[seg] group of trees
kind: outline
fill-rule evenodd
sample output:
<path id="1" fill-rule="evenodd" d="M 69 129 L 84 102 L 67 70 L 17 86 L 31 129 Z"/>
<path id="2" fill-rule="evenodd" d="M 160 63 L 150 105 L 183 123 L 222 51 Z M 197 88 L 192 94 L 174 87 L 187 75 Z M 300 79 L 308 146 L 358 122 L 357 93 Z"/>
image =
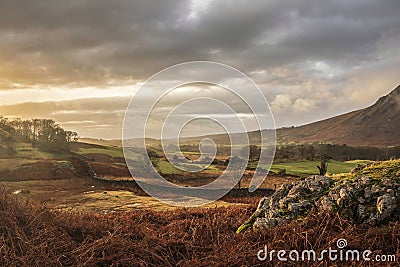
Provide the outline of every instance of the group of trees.
<path id="1" fill-rule="evenodd" d="M 42 149 L 47 151 L 52 150 L 68 150 L 68 143 L 73 142 L 78 140 L 78 135 L 76 132 L 64 130 L 59 124 L 56 124 L 54 120 L 50 119 L 39 119 L 23 120 L 19 118 L 14 119 L 10 119 L 0 116 L 0 127 L 6 131 L 10 134 L 10 138 L 17 138 L 23 141 L 27 142 L 31 142 L 33 146 L 37 146 Z"/>
<path id="2" fill-rule="evenodd" d="M 392 147 L 354 147 L 345 145 L 329 144 L 295 144 L 291 145 L 276 146 L 275 160 L 280 161 L 312 160 L 314 160 L 324 155 L 326 159 L 333 159 L 339 161 L 343 161 L 359 159 L 372 160 L 387 160 L 393 158 L 400 158 L 400 146 Z"/>
<path id="3" fill-rule="evenodd" d="M 317 146 L 319 145 L 307 144 L 298 144 L 294 145 L 285 145 L 277 146 L 276 149 L 275 155 L 275 159 L 284 161 L 287 160 L 291 161 L 296 160 L 313 160 L 318 156 L 319 152 Z"/>

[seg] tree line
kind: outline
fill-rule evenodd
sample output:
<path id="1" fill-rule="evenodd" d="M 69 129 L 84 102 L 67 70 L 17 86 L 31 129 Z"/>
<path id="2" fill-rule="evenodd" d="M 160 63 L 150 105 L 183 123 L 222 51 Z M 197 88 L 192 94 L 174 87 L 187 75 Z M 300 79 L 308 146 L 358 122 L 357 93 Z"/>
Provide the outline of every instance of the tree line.
<path id="1" fill-rule="evenodd" d="M 346 145 L 330 144 L 297 144 L 295 145 L 285 145 L 277 146 L 275 156 L 275 160 L 280 161 L 312 160 L 319 159 L 322 155 L 327 159 L 332 159 L 338 161 L 344 161 L 360 159 L 363 160 L 388 160 L 392 158 L 400 158 L 400 146 L 386 147 L 371 147 L 365 146 L 355 147 Z"/>
<path id="2" fill-rule="evenodd" d="M 73 131 L 64 130 L 61 126 L 51 119 L 37 119 L 23 120 L 19 118 L 11 119 L 1 116 L 0 117 L 0 127 L 4 130 L 9 133 L 9 138 L 19 139 L 26 142 L 31 142 L 34 147 L 38 147 L 43 150 L 49 151 L 56 150 L 69 150 L 68 144 L 78 140 L 78 134 Z"/>
<path id="3" fill-rule="evenodd" d="M 306 160 L 319 160 L 321 156 L 328 160 L 344 161 L 355 160 L 388 160 L 393 158 L 400 159 L 400 146 L 384 147 L 357 146 L 351 146 L 339 144 L 311 143 L 313 144 L 297 144 L 277 145 L 274 160 L 277 162 L 288 162 Z M 249 146 L 249 161 L 258 161 L 260 154 L 260 145 L 256 143 Z M 231 146 L 218 145 L 217 148 L 217 156 L 229 156 L 231 152 Z M 186 144 L 180 146 L 181 150 L 185 152 L 200 152 L 197 144 Z M 245 157 L 245 150 L 243 147 L 239 153 L 241 157 Z M 176 150 L 178 148 L 174 147 L 172 148 Z"/>

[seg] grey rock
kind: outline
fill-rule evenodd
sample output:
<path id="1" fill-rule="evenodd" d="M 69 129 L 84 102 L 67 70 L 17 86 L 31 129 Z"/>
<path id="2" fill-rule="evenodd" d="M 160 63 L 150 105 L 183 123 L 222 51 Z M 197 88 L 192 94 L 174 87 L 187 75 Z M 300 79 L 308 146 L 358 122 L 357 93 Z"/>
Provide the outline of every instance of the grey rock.
<path id="1" fill-rule="evenodd" d="M 386 194 L 379 197 L 378 197 L 376 205 L 378 213 L 377 215 L 378 219 L 382 221 L 385 220 L 390 217 L 391 213 L 397 208 L 397 202 L 395 197 L 389 194 Z"/>
<path id="2" fill-rule="evenodd" d="M 360 179 L 360 183 L 365 186 L 366 185 L 368 185 L 371 181 L 371 179 L 365 176 L 362 176 Z"/>
<path id="3" fill-rule="evenodd" d="M 398 210 L 400 182 L 398 179 L 373 179 L 363 176 L 359 176 L 352 180 L 342 180 L 335 183 L 328 177 L 315 175 L 300 181 L 293 182 L 292 184 L 284 184 L 273 194 L 269 197 L 261 199 L 256 211 L 244 225 L 252 225 L 254 229 L 264 229 L 285 223 L 293 219 L 309 214 L 312 210 L 316 212 L 337 212 L 356 223 L 379 223 L 389 219 Z"/>
<path id="4" fill-rule="evenodd" d="M 304 184 L 299 184 L 294 186 L 293 186 L 291 190 L 288 192 L 287 197 L 292 199 L 296 200 L 307 194 L 306 187 L 305 189 Z"/>
<path id="5" fill-rule="evenodd" d="M 318 201 L 316 204 L 320 209 L 322 211 L 334 211 L 336 206 L 335 202 L 333 201 L 331 197 L 327 196 L 322 196 Z"/>

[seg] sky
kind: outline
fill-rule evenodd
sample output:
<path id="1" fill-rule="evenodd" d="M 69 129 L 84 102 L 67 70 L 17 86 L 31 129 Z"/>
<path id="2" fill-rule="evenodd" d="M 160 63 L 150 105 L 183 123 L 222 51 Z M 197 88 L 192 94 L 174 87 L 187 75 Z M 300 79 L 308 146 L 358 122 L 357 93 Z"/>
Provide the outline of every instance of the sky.
<path id="1" fill-rule="evenodd" d="M 67 129 L 77 131 L 81 137 L 91 137 L 108 139 L 121 138 L 123 118 L 129 101 L 149 77 L 165 68 L 180 63 L 199 60 L 219 62 L 234 67 L 250 77 L 262 91 L 272 110 L 277 127 L 301 125 L 368 106 L 400 84 L 400 4 L 398 0 L 352 0 L 320 1 L 316 0 L 260 1 L 177 1 L 87 0 L 65 1 L 43 0 L 28 1 L 16 0 L 0 0 L 0 115 L 9 117 L 34 118 L 51 118 Z M 213 86 L 189 85 L 181 88 L 160 104 L 157 112 L 162 113 L 164 105 L 170 107 L 185 99 L 198 95 L 229 99 L 229 94 Z M 213 131 L 199 124 L 186 134 L 195 135 L 199 129 Z M 149 130 L 151 136 L 157 134 Z"/>

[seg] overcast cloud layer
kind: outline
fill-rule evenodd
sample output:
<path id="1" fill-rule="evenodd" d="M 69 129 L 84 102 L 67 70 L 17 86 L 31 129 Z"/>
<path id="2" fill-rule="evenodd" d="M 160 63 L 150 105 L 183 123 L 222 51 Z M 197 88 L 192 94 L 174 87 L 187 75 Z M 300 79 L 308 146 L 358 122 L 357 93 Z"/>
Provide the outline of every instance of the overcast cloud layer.
<path id="1" fill-rule="evenodd" d="M 78 131 L 80 135 L 107 138 L 120 138 L 122 118 L 129 98 L 148 77 L 168 66 L 191 60 L 211 60 L 231 65 L 249 75 L 263 91 L 270 103 L 276 119 L 277 126 L 299 125 L 367 106 L 400 84 L 400 4 L 398 0 L 319 1 L 315 0 L 271 1 L 130 1 L 89 0 L 71 1 L 38 0 L 32 1 L 0 0 L 0 106 L 1 115 L 28 117 L 52 117 L 67 128 Z M 194 90 L 183 90 L 181 94 L 193 95 Z M 46 104 L 26 103 L 47 101 Z"/>

